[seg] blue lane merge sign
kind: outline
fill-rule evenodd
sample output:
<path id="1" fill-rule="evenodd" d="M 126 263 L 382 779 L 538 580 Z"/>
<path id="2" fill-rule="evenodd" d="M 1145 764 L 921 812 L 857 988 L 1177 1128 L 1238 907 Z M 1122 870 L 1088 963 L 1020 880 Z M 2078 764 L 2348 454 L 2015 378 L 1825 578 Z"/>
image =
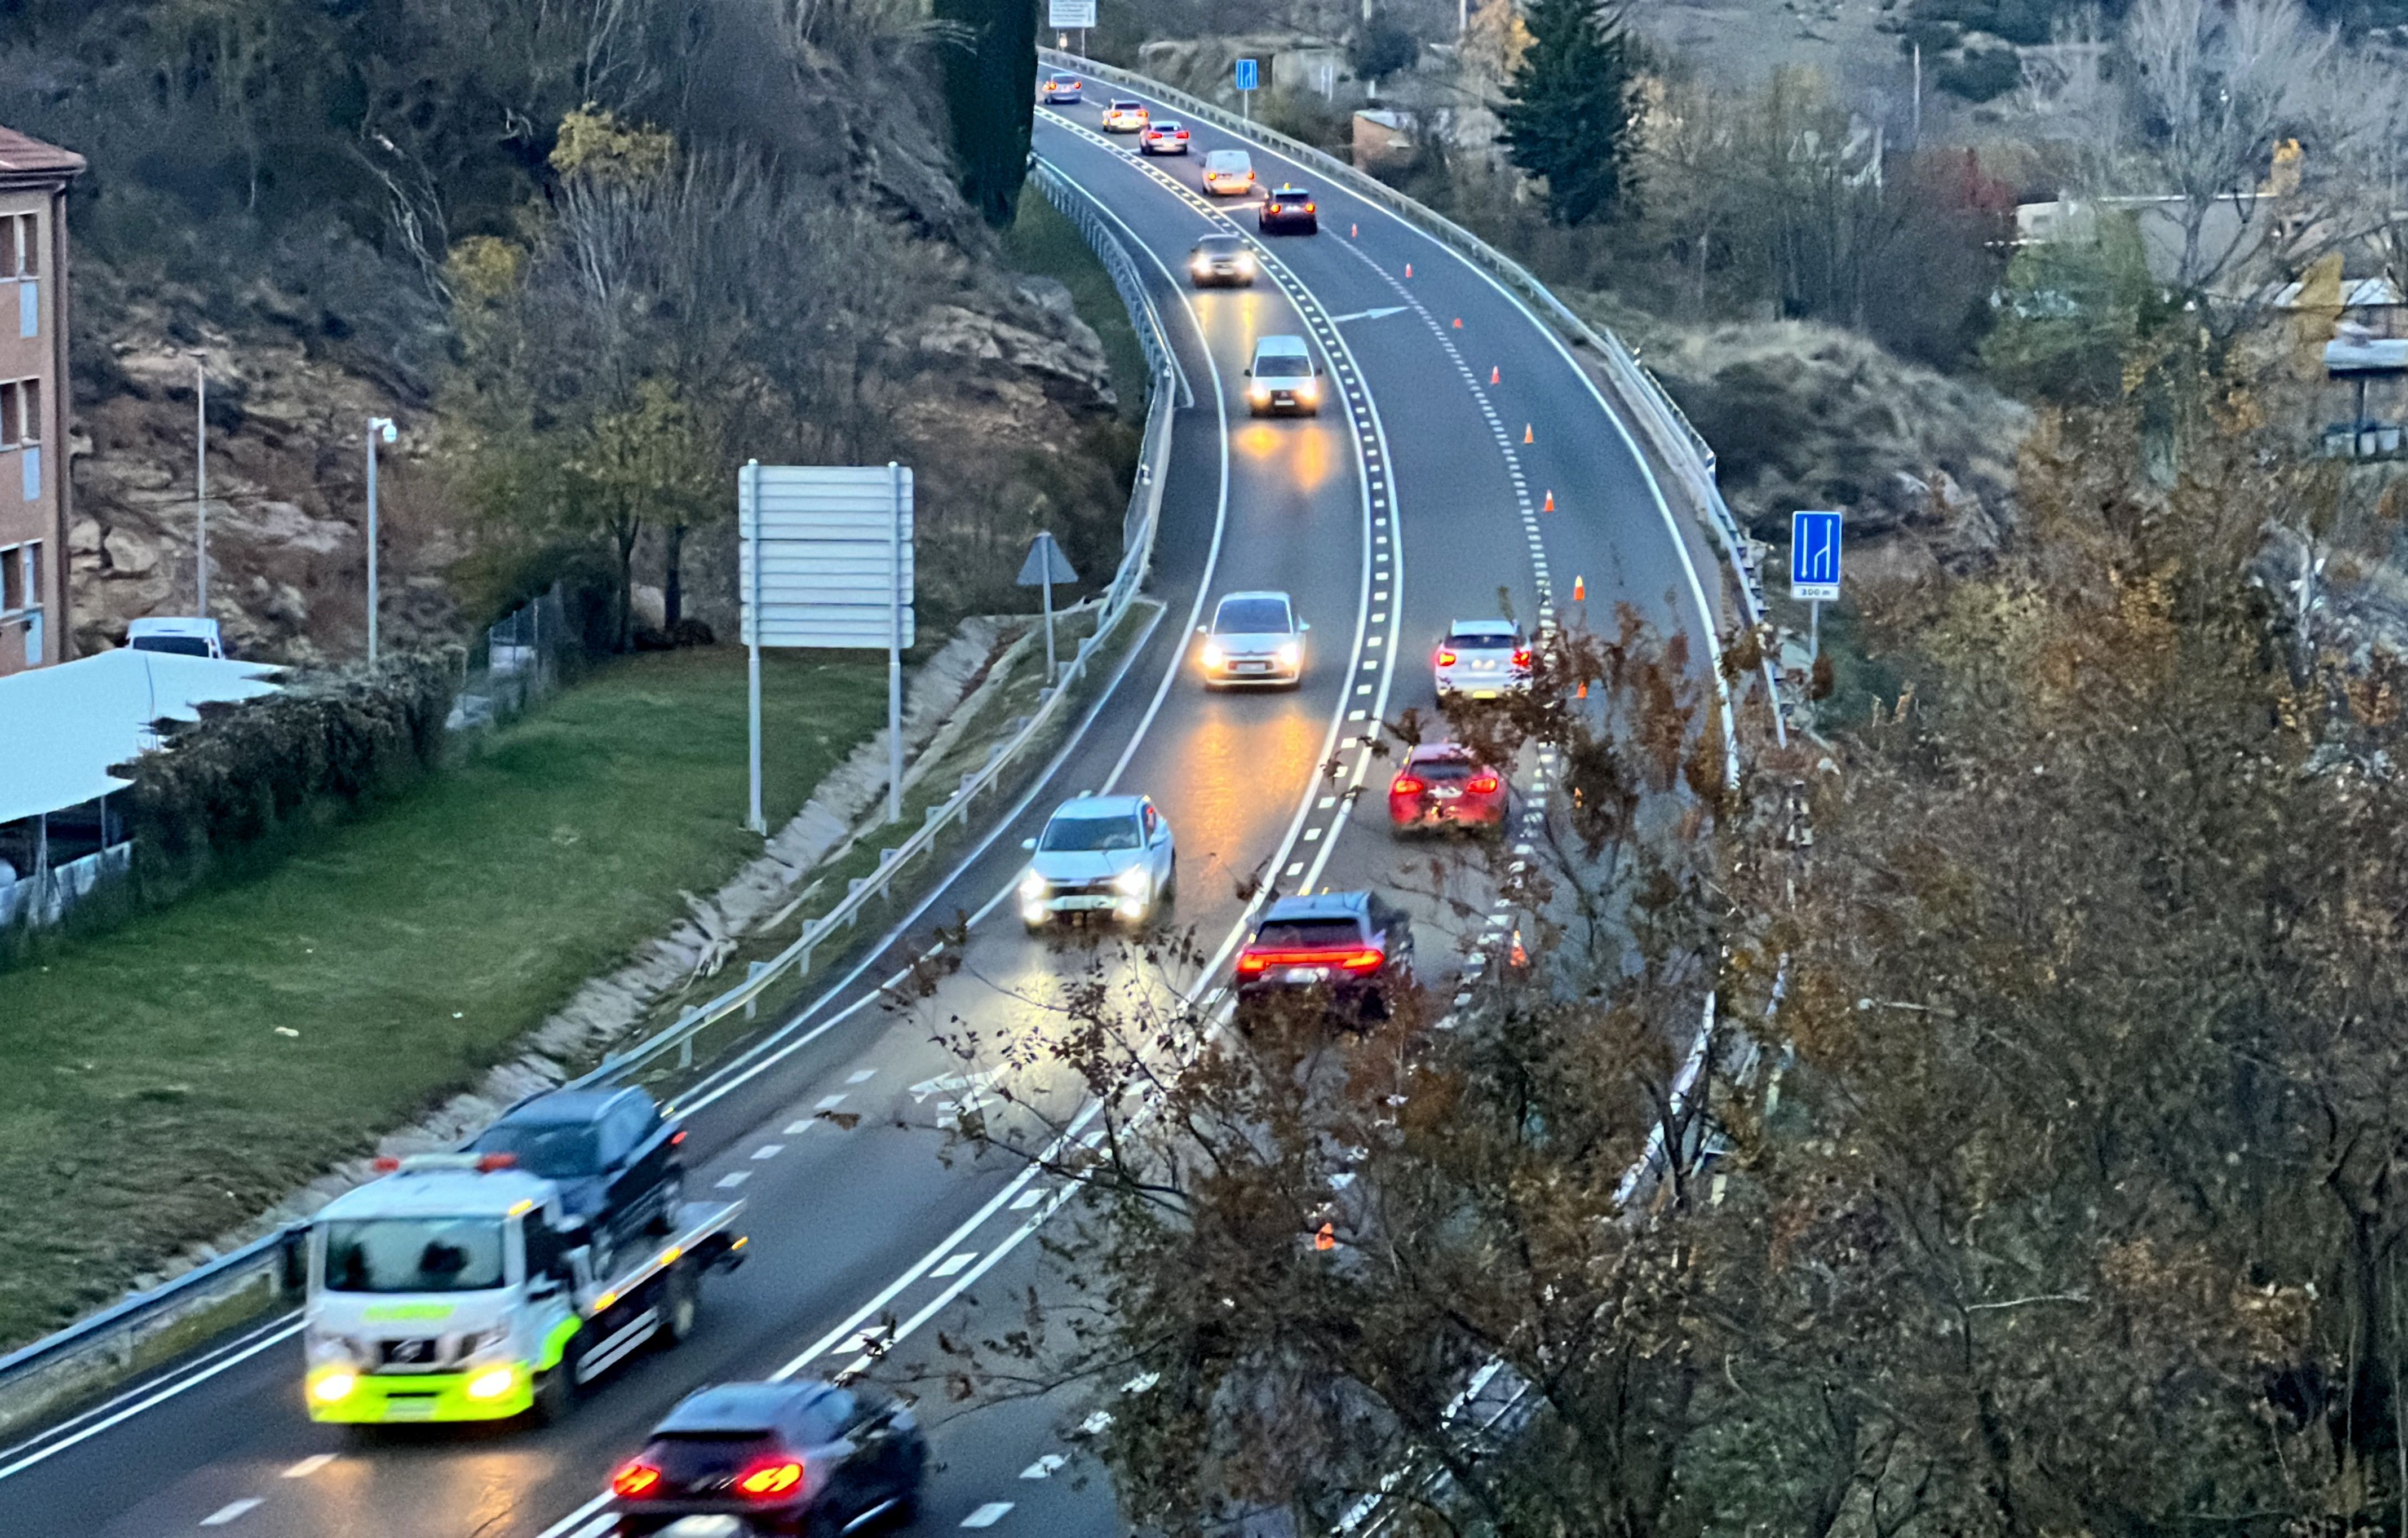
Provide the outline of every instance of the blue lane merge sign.
<path id="1" fill-rule="evenodd" d="M 1792 512 L 1791 582 L 1793 599 L 1799 601 L 1836 601 L 1840 595 L 1842 568 L 1842 513 L 1830 510 L 1799 510 Z"/>
<path id="2" fill-rule="evenodd" d="M 1241 92 L 1251 92 L 1258 88 L 1258 62 L 1252 58 L 1240 58 L 1235 63 L 1235 88 Z"/>

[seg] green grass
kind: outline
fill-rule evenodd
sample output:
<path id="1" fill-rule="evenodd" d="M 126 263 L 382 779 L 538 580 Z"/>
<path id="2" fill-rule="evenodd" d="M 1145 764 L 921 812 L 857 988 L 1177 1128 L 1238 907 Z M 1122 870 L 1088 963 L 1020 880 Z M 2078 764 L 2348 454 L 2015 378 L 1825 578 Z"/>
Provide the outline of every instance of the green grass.
<path id="1" fill-rule="evenodd" d="M 477 1077 L 588 977 L 606 970 L 683 914 L 678 889 L 710 892 L 759 847 L 741 828 L 746 795 L 745 656 L 733 647 L 630 657 L 494 735 L 454 769 L 314 840 L 265 873 L 208 884 L 171 908 L 61 945 L 46 961 L 0 977 L 7 1075 L 0 1102 L 0 1342 L 20 1342 L 118 1295 L 136 1274 L 238 1223 Z M 765 661 L 765 797 L 774 826 L 884 717 L 883 662 L 771 652 Z"/>
<path id="2" fill-rule="evenodd" d="M 1018 270 L 1056 279 L 1069 288 L 1078 315 L 1096 331 L 1102 344 L 1122 418 L 1133 422 L 1143 418 L 1148 377 L 1143 352 L 1125 307 L 1107 272 L 1074 225 L 1031 185 L 1020 197 L 1014 223 L 1002 234 L 1006 257 Z"/>

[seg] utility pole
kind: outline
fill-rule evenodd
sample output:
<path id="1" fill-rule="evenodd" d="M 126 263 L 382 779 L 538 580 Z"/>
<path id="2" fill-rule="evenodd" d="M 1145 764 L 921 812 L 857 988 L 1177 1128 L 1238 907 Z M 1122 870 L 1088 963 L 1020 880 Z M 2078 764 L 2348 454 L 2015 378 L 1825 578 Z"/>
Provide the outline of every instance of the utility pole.
<path id="1" fill-rule="evenodd" d="M 386 445 L 396 441 L 397 425 L 389 418 L 372 416 L 367 419 L 366 440 L 366 658 L 371 668 L 377 664 L 379 653 L 379 584 L 378 447 L 380 437 Z"/>
<path id="2" fill-rule="evenodd" d="M 195 617 L 208 617 L 207 472 L 206 348 L 191 350 L 190 354 L 196 363 L 196 519 Z"/>
<path id="3" fill-rule="evenodd" d="M 1922 63 L 1919 40 L 1914 45 L 1913 55 L 1912 139 L 1914 150 L 1919 151 L 1922 87 Z"/>

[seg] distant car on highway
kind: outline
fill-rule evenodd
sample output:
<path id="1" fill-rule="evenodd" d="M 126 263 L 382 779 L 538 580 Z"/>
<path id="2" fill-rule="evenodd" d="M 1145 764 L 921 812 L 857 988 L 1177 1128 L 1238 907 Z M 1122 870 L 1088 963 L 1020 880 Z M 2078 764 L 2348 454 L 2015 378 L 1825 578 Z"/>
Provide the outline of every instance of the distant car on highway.
<path id="1" fill-rule="evenodd" d="M 1258 228 L 1263 233 L 1318 233 L 1317 204 L 1309 191 L 1286 183 L 1268 194 L 1258 208 Z"/>
<path id="2" fill-rule="evenodd" d="M 1510 788 L 1500 771 L 1482 762 L 1469 748 L 1455 742 L 1433 742 L 1413 746 L 1392 781 L 1388 795 L 1392 828 L 1398 832 L 1455 825 L 1495 829 L 1503 826 L 1509 811 Z"/>
<path id="3" fill-rule="evenodd" d="M 1182 123 L 1175 121 L 1167 120 L 1148 125 L 1140 134 L 1140 146 L 1141 152 L 1148 154 L 1187 154 L 1190 149 L 1188 129 Z"/>
<path id="4" fill-rule="evenodd" d="M 1175 897 L 1176 846 L 1169 825 L 1148 797 L 1140 796 L 1081 796 L 1057 808 L 1039 836 L 1023 841 L 1034 856 L 1017 889 L 1024 924 L 1033 933 L 1062 918 L 1091 916 L 1140 923 Z"/>
<path id="5" fill-rule="evenodd" d="M 802 1379 L 780 1383 L 737 1383 L 710 1386 L 684 1398 L 658 1423 L 641 1451 L 617 1467 L 609 1478 L 610 1505 L 621 1538 L 646 1538 L 681 1525 L 684 1531 L 732 1534 L 853 1534 L 879 1526 L 904 1527 L 915 1516 L 928 1457 L 924 1438 L 910 1407 L 873 1384 Z"/>
<path id="6" fill-rule="evenodd" d="M 1209 151 L 1203 162 L 1202 185 L 1207 194 L 1221 195 L 1242 195 L 1253 192 L 1257 182 L 1249 153 L 1243 150 L 1225 150 Z"/>
<path id="7" fill-rule="evenodd" d="M 1248 591 L 1226 595 L 1217 605 L 1212 621 L 1197 632 L 1204 638 L 1197 654 L 1207 687 L 1258 684 L 1292 687 L 1299 685 L 1305 663 L 1305 635 L 1310 625 L 1297 618 L 1287 593 L 1272 591 Z"/>
<path id="8" fill-rule="evenodd" d="M 1281 898 L 1268 904 L 1237 961 L 1235 973 L 1240 1012 L 1280 999 L 1322 991 L 1334 1010 L 1365 1021 L 1390 1018 L 1399 996 L 1413 985 L 1413 950 L 1410 915 L 1369 892 L 1339 892 Z"/>
<path id="9" fill-rule="evenodd" d="M 128 625 L 128 649 L 221 659 L 227 657 L 219 623 L 216 619 L 193 617 L 150 617 L 133 620 Z"/>
<path id="10" fill-rule="evenodd" d="M 1111 99 L 1102 112 L 1101 126 L 1106 133 L 1136 133 L 1145 128 L 1150 121 L 1150 110 L 1140 102 L 1125 99 Z"/>
<path id="11" fill-rule="evenodd" d="M 1040 83 L 1040 94 L 1042 102 L 1049 105 L 1075 104 L 1082 100 L 1082 82 L 1075 77 L 1053 74 Z"/>
<path id="12" fill-rule="evenodd" d="M 1198 288 L 1214 285 L 1251 286 L 1256 275 L 1256 261 L 1242 237 L 1227 234 L 1211 234 L 1200 237 L 1191 254 L 1190 268 L 1193 280 Z"/>
<path id="13" fill-rule="evenodd" d="M 1433 658 L 1435 689 L 1441 701 L 1450 697 L 1496 698 L 1506 693 L 1526 692 L 1530 688 L 1533 656 L 1528 641 L 1512 621 L 1501 619 L 1457 619 L 1437 649 Z"/>
<path id="14" fill-rule="evenodd" d="M 1252 415 L 1284 414 L 1316 415 L 1320 402 L 1320 373 L 1305 337 L 1275 334 L 1259 337 L 1246 372 L 1248 403 Z"/>

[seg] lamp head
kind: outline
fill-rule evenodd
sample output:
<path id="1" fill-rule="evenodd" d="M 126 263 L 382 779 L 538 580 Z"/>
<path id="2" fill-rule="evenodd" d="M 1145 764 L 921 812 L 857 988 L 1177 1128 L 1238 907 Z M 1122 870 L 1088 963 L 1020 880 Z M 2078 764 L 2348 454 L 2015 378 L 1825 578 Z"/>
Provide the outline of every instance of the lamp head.
<path id="1" fill-rule="evenodd" d="M 397 439 L 397 428 L 393 420 L 385 418 L 372 418 L 370 423 L 371 428 L 379 434 L 382 442 L 393 445 Z"/>

